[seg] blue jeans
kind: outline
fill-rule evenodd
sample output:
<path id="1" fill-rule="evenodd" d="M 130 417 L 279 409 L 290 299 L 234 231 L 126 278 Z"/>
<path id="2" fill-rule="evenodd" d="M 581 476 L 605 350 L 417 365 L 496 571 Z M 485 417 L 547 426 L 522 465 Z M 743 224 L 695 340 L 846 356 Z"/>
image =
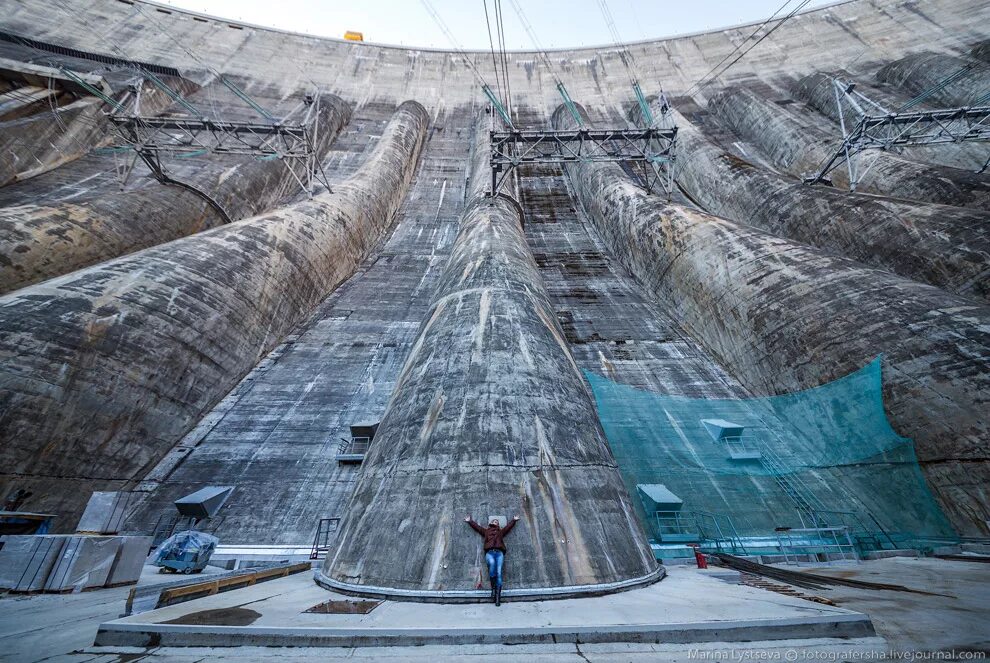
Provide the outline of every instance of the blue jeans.
<path id="1" fill-rule="evenodd" d="M 501 588 L 502 584 L 502 571 L 504 559 L 504 553 L 500 550 L 494 549 L 486 552 L 486 561 L 488 565 L 490 578 L 494 581 L 496 587 Z"/>

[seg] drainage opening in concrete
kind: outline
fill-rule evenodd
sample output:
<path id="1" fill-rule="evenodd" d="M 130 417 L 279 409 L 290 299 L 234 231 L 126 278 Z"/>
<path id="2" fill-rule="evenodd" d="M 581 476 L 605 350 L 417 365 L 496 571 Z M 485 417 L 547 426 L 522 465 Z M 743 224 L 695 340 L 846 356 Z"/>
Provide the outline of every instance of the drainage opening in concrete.
<path id="1" fill-rule="evenodd" d="M 314 606 L 304 611 L 307 613 L 330 614 L 368 614 L 382 602 L 380 601 L 370 601 L 360 600 L 356 601 L 340 600 L 330 600 Z"/>

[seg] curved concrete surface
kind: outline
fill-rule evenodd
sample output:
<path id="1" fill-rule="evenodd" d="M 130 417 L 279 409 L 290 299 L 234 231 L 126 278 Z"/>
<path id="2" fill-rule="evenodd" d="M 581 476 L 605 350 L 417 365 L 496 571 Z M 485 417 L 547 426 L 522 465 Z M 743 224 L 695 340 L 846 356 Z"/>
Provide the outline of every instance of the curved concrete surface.
<path id="1" fill-rule="evenodd" d="M 113 34 L 116 46 L 129 57 L 180 68 L 187 76 L 206 75 L 205 67 L 282 86 L 286 90 L 296 90 L 312 79 L 356 105 L 368 99 L 397 102 L 413 96 L 430 108 L 439 104 L 455 106 L 483 99 L 474 75 L 460 54 L 448 50 L 357 43 L 277 30 L 199 14 L 167 6 L 168 14 L 155 11 L 158 5 L 142 1 L 93 3 L 85 0 L 61 0 L 57 3 L 14 3 L 0 20 L 11 33 L 98 53 L 108 50 L 103 34 Z M 733 77 L 754 71 L 765 77 L 821 70 L 823 52 L 835 63 L 890 61 L 918 49 L 920 39 L 928 49 L 971 48 L 974 27 L 990 23 L 990 8 L 984 0 L 929 0 L 921 12 L 916 5 L 898 0 L 853 0 L 796 14 L 731 68 Z M 663 39 L 633 43 L 620 50 L 611 45 L 552 50 L 552 57 L 572 97 L 592 106 L 613 104 L 619 92 L 632 100 L 627 63 L 634 77 L 654 85 L 661 80 L 668 95 L 683 93 L 751 36 L 756 23 Z M 521 106 L 544 109 L 548 116 L 560 99 L 552 79 L 533 51 L 508 53 L 509 81 L 514 100 Z M 488 48 L 465 54 L 489 82 L 496 80 Z M 80 24 L 100 25 L 105 31 L 78 30 Z M 176 39 L 196 54 L 176 47 Z"/>
<path id="2" fill-rule="evenodd" d="M 0 294 L 120 256 L 220 225 L 225 221 L 203 198 L 183 188 L 155 183 L 142 189 L 100 196 L 86 200 L 46 206 L 26 205 L 0 209 Z M 213 173 L 204 168 L 199 178 L 181 177 L 208 193 L 235 220 L 262 213 L 299 188 L 298 184 L 281 160 L 246 159 Z M 350 116 L 349 106 L 336 96 L 323 95 L 318 119 L 320 140 L 313 147 L 322 158 L 334 138 Z"/>
<path id="3" fill-rule="evenodd" d="M 990 212 L 843 192 L 826 187 L 808 185 L 758 167 L 721 150 L 677 111 L 673 111 L 681 154 L 676 173 L 677 181 L 694 201 L 713 214 L 843 255 L 915 280 L 945 288 L 951 292 L 986 301 L 990 298 Z"/>
<path id="4" fill-rule="evenodd" d="M 940 53 L 922 52 L 912 54 L 887 64 L 877 71 L 876 77 L 879 81 L 899 87 L 913 95 L 927 94 L 926 104 L 944 107 L 969 106 L 990 92 L 990 67 L 983 63 Z"/>
<path id="5" fill-rule="evenodd" d="M 0 437 L 7 442 L 0 453 L 0 492 L 8 491 L 13 482 L 34 492 L 32 508 L 69 514 L 58 523 L 68 529 L 89 495 L 73 487 L 119 486 L 142 475 L 265 354 L 353 270 L 388 228 L 412 178 L 430 119 L 420 104 L 407 101 L 399 109 L 362 167 L 333 191 L 280 210 L 146 250 L 0 297 Z"/>
<path id="6" fill-rule="evenodd" d="M 749 89 L 728 87 L 709 98 L 709 110 L 741 137 L 752 142 L 778 168 L 798 179 L 815 173 L 841 143 L 841 137 L 830 135 Z M 963 170 L 918 164 L 888 153 L 873 150 L 857 156 L 863 175 L 857 187 L 862 191 L 908 199 L 984 209 L 990 208 L 990 176 Z M 850 185 L 847 170 L 841 166 L 828 174 L 836 185 L 848 189 Z"/>
<path id="7" fill-rule="evenodd" d="M 846 82 L 856 83 L 856 90 L 888 109 L 895 112 L 910 100 L 907 96 L 894 96 L 887 90 L 881 90 L 867 84 L 844 71 L 819 72 L 803 78 L 792 87 L 796 95 L 835 123 L 836 138 L 841 137 L 840 114 L 836 101 L 833 79 L 837 77 Z M 938 145 L 905 147 L 899 152 L 911 159 L 950 167 L 976 171 L 982 168 L 987 159 L 987 145 L 982 142 L 966 143 L 943 143 Z M 851 105 L 843 101 L 842 114 L 848 131 L 852 131 L 860 119 Z M 879 114 L 878 110 L 863 103 L 863 108 L 871 115 Z"/>
<path id="8" fill-rule="evenodd" d="M 99 110 L 104 103 L 96 99 L 87 98 L 77 100 L 54 111 L 59 121 L 54 121 L 51 113 L 30 116 L 0 123 L 0 186 L 13 182 L 26 180 L 78 158 L 92 148 L 111 141 Z"/>
<path id="9" fill-rule="evenodd" d="M 908 280 L 726 220 L 653 197 L 631 183 L 616 166 L 582 162 L 567 167 L 579 200 L 605 244 L 652 294 L 674 310 L 687 329 L 755 394 L 777 394 L 815 386 L 844 375 L 883 352 L 885 363 L 885 407 L 897 431 L 915 440 L 918 454 L 933 489 L 950 519 L 961 532 L 976 533 L 990 504 L 984 489 L 990 476 L 990 463 L 985 444 L 990 432 L 990 307 Z M 561 107 L 554 115 L 554 126 L 567 127 L 574 121 Z"/>
<path id="10" fill-rule="evenodd" d="M 463 124 L 440 119 L 472 115 L 485 101 L 469 61 L 489 81 L 496 80 L 488 50 L 467 53 L 355 43 L 263 28 L 136 0 L 132 2 L 88 2 L 84 0 L 60 0 L 56 3 L 13 3 L 0 17 L 4 32 L 49 44 L 48 53 L 58 54 L 67 48 L 90 52 L 92 62 L 109 49 L 105 34 L 113 35 L 113 47 L 126 57 L 178 70 L 184 77 L 204 85 L 215 79 L 216 70 L 234 78 L 252 97 L 278 101 L 318 80 L 320 87 L 339 96 L 363 113 L 367 109 L 392 108 L 403 99 L 415 97 L 438 118 L 431 132 L 449 144 L 429 170 L 438 190 L 409 207 L 409 213 L 434 222 L 410 223 L 402 239 L 415 247 L 415 260 L 387 255 L 375 264 L 374 275 L 386 297 L 366 297 L 370 282 L 327 309 L 349 325 L 331 343 L 350 348 L 346 352 L 335 347 L 320 347 L 321 362 L 307 368 L 304 358 L 311 346 L 298 349 L 292 371 L 266 374 L 260 369 L 253 404 L 263 401 L 266 394 L 285 394 L 287 403 L 302 402 L 297 392 L 311 387 L 313 373 L 322 372 L 320 384 L 292 416 L 282 416 L 277 407 L 243 407 L 237 417 L 224 418 L 225 434 L 198 448 L 196 471 L 190 470 L 171 487 L 177 496 L 187 486 L 214 479 L 211 467 L 224 467 L 223 476 L 236 476 L 226 467 L 242 458 L 273 457 L 269 465 L 259 460 L 244 472 L 245 483 L 251 480 L 254 492 L 238 506 L 238 517 L 226 520 L 224 535 L 250 537 L 269 524 L 279 531 L 279 538 L 294 544 L 306 529 L 302 516 L 310 523 L 315 512 L 296 508 L 313 482 L 313 464 L 307 465 L 306 474 L 292 470 L 323 450 L 320 446 L 344 431 L 352 415 L 378 414 L 385 408 L 380 399 L 383 383 L 391 384 L 407 345 L 425 297 L 419 292 L 393 287 L 399 280 L 429 289 L 434 281 L 419 277 L 444 261 L 451 218 L 457 214 L 450 198 L 461 196 L 467 142 L 460 135 Z M 788 389 L 827 380 L 860 366 L 860 359 L 901 341 L 915 350 L 897 351 L 896 368 L 900 373 L 889 391 L 899 393 L 893 402 L 901 430 L 906 430 L 904 422 L 924 415 L 910 412 L 912 405 L 920 412 L 932 404 L 931 429 L 916 435 L 925 442 L 928 478 L 955 513 L 954 518 L 970 532 L 978 526 L 985 535 L 990 511 L 986 506 L 984 465 L 988 450 L 986 431 L 972 419 L 986 406 L 980 399 L 987 389 L 976 381 L 988 371 L 980 364 L 983 355 L 974 345 L 973 329 L 985 323 L 972 304 L 943 291 L 872 270 L 834 256 L 748 228 L 744 231 L 761 238 L 754 250 L 741 239 L 719 245 L 729 251 L 738 243 L 742 255 L 756 256 L 749 267 L 738 255 L 726 257 L 702 245 L 697 254 L 676 260 L 663 281 L 673 292 L 686 293 L 671 304 L 670 328 L 685 326 L 723 357 L 718 373 L 735 385 L 740 377 L 750 386 Z M 828 67 L 845 68 L 857 79 L 870 81 L 880 66 L 923 48 L 942 53 L 965 53 L 986 36 L 984 26 L 990 25 L 990 4 L 983 0 L 928 0 L 922 4 L 900 0 L 851 0 L 794 15 L 780 24 L 715 82 L 719 85 L 737 81 L 775 88 L 824 68 L 823 53 L 828 54 Z M 559 75 L 571 96 L 584 102 L 595 117 L 614 117 L 634 99 L 629 78 L 641 80 L 648 95 L 661 84 L 670 98 L 684 94 L 735 51 L 754 32 L 754 24 L 625 45 L 564 49 L 549 53 L 556 75 L 551 74 L 536 52 L 507 53 L 506 66 L 521 126 L 542 127 L 560 100 L 552 78 Z M 648 317 L 650 313 L 630 313 L 629 302 L 609 299 L 609 309 L 592 300 L 603 297 L 593 277 L 605 252 L 602 244 L 587 248 L 573 230 L 577 220 L 555 175 L 541 173 L 530 185 L 549 189 L 529 198 L 545 207 L 532 213 L 548 223 L 568 216 L 570 224 L 556 223 L 554 256 L 560 246 L 571 255 L 554 259 L 560 266 L 540 264 L 546 279 L 555 270 L 589 273 L 586 281 L 567 280 L 574 292 L 565 292 L 570 308 L 557 314 L 575 314 L 572 321 L 561 319 L 575 355 L 593 362 L 601 349 L 601 364 L 622 363 L 631 380 L 668 385 L 676 392 L 697 386 L 695 374 L 679 365 L 683 357 L 676 351 L 668 352 L 648 378 L 640 343 L 625 344 L 652 333 L 645 323 L 636 336 L 615 331 L 597 336 L 618 341 L 582 343 L 607 327 L 612 311 L 620 311 L 625 325 L 632 330 L 635 316 Z M 71 396 L 46 395 L 48 405 L 35 419 L 54 429 L 64 417 L 66 428 L 88 420 L 77 412 L 83 390 L 92 402 L 115 402 L 115 394 L 122 393 L 122 407 L 129 412 L 130 390 L 102 385 L 88 388 L 65 382 L 89 380 L 89 373 L 71 367 L 63 377 L 51 368 L 76 355 L 66 353 L 58 342 L 48 343 L 43 351 L 40 342 L 29 344 L 34 358 L 45 366 L 32 386 L 40 392 L 66 388 Z M 160 357 L 158 338 L 130 336 L 134 345 L 118 350 L 116 336 L 99 336 L 103 328 L 96 323 L 82 329 L 74 321 L 89 315 L 98 322 L 99 314 L 52 311 L 29 318 L 13 314 L 5 320 L 4 337 L 21 338 L 48 333 L 66 320 L 77 345 L 88 342 L 124 367 L 144 366 L 150 361 L 145 355 Z M 88 158 L 7 191 L 6 201 L 31 201 L 32 194 L 52 193 L 47 199 L 72 200 L 77 191 L 86 196 L 97 190 L 95 169 L 105 184 L 107 159 L 94 167 Z M 290 266 L 270 261 L 274 243 L 264 227 L 256 232 L 264 239 L 252 248 L 243 241 L 244 262 L 237 265 L 251 284 L 248 296 L 268 307 L 268 290 L 295 295 L 281 280 Z M 189 355 L 212 340 L 203 329 L 210 324 L 250 327 L 269 324 L 272 319 L 255 313 L 251 307 L 222 306 L 237 323 L 211 314 L 214 299 L 205 295 L 206 306 L 195 309 L 196 326 L 188 333 Z M 102 268 L 88 268 L 40 288 L 36 284 L 20 291 L 39 298 L 32 306 L 41 306 L 51 288 L 64 288 L 63 283 L 75 283 L 72 298 L 61 290 L 59 300 L 98 310 L 104 304 L 102 284 L 81 286 L 80 275 L 103 274 Z M 59 486 L 70 486 L 82 495 L 118 475 L 100 474 L 98 456 L 111 453 L 115 438 L 108 432 L 109 443 L 101 447 L 103 436 L 90 446 L 97 451 L 91 464 L 87 453 L 79 453 L 80 472 L 60 467 Z M 163 402 L 194 400 L 198 405 L 210 402 L 213 387 L 205 387 L 200 394 L 199 366 L 183 372 L 165 360 Z M 160 269 L 159 262 L 145 263 L 137 258 L 123 262 L 115 278 L 121 283 L 130 278 L 137 298 L 140 285 Z M 723 233 L 725 227 L 742 228 L 742 224 L 721 225 L 709 216 L 688 211 L 670 212 L 665 207 L 662 213 L 684 221 L 695 232 Z M 381 314 L 375 334 L 367 334 L 362 307 L 412 311 L 405 300 L 416 299 L 415 313 L 400 322 Z M 263 343 L 235 341 L 219 343 L 238 368 L 252 363 Z M 259 495 L 266 495 L 264 473 L 272 474 L 272 485 L 293 484 L 294 489 L 267 491 L 271 498 L 262 515 L 249 525 Z M 329 478 L 321 495 L 335 495 L 341 502 L 350 488 L 350 471 Z M 323 408 L 329 412 L 319 426 L 294 428 L 295 439 L 283 429 Z M 696 261 L 703 255 L 709 256 L 714 282 L 705 284 L 703 271 L 680 271 L 681 261 L 702 270 Z M 354 135 L 373 144 L 380 130 L 375 123 L 353 126 Z M 307 453 L 285 449 L 313 430 L 324 436 L 318 444 L 307 441 Z M 160 443 L 197 417 L 175 405 L 180 414 Z M 626 243 L 612 244 L 611 250 L 624 257 L 628 252 L 643 253 L 634 240 L 632 250 Z M 159 514 L 171 508 L 166 490 L 154 493 Z M 207 365 L 223 353 L 211 346 L 197 356 Z M 200 425 L 206 430 L 226 414 L 220 409 L 212 411 Z M 237 338 L 257 339 L 268 333 L 263 329 L 238 332 Z M 776 264 L 785 276 L 760 278 L 759 269 L 768 270 Z M 879 341 L 869 354 L 863 337 L 875 330 Z M 347 147 L 334 146 L 345 169 L 350 167 Z M 124 322 L 112 327 L 115 335 L 140 316 L 128 314 Z M 159 307 L 168 307 L 165 287 L 151 293 L 159 296 Z M 134 422 L 122 416 L 113 424 L 129 431 Z M 326 378 L 327 366 L 343 376 L 339 383 Z M 174 383 L 189 385 L 189 393 L 176 396 Z M 176 300 L 181 306 L 193 306 L 180 289 Z M 121 383 L 134 378 L 128 368 L 119 370 Z M 215 269 L 206 252 L 202 258 L 203 270 Z M 18 376 L 26 384 L 33 369 L 25 368 Z M 277 333 L 291 325 L 275 317 Z M 13 55 L 18 45 L 5 42 L 4 52 Z M 653 286 L 635 291 L 636 297 L 658 290 Z M 20 298 L 8 298 L 1 301 L 28 307 Z M 239 446 L 237 453 L 225 453 L 224 444 Z M 58 449 L 65 435 L 59 431 L 53 446 Z M 716 392 L 700 388 L 697 395 L 711 397 Z M 272 284 L 260 271 L 270 265 Z M 282 516 L 280 509 L 295 509 L 294 517 Z M 155 250 L 150 253 L 158 262 L 166 254 Z M 951 408 L 969 398 L 971 407 Z M 229 112 L 236 103 L 221 104 L 222 111 Z M 912 383 L 919 396 L 913 400 L 909 397 Z M 777 309 L 788 307 L 783 323 Z M 730 294 L 725 298 L 710 293 L 724 290 Z M 81 25 L 100 26 L 99 30 L 80 29 Z M 147 397 L 157 407 L 157 393 Z M 780 245 L 783 258 L 771 251 Z M 260 252 L 260 263 L 255 264 L 254 251 Z M 85 183 L 90 176 L 95 179 L 92 188 Z M 734 306 L 722 306 L 737 299 L 742 302 Z M 726 360 L 731 350 L 737 354 L 732 361 Z M 649 265 L 644 260 L 640 267 L 648 273 Z M 151 446 L 159 444 L 156 431 Z M 335 467 L 332 459 L 319 461 Z M 848 331 L 852 336 L 850 342 L 842 335 Z M 352 147 L 361 141 L 348 139 Z M 425 209 L 427 197 L 433 209 Z M 305 277 L 301 289 L 308 292 Z M 185 239 L 175 243 L 185 248 Z M 796 318 L 798 310 L 807 318 Z M 242 437 L 236 427 L 243 425 Z M 30 308 L 18 309 L 26 315 Z M 941 402 L 935 394 L 945 394 Z M 55 405 L 65 402 L 61 411 Z M 689 279 L 702 278 L 700 284 Z"/>
<path id="11" fill-rule="evenodd" d="M 37 112 L 27 116 L 0 122 L 0 186 L 25 181 L 76 160 L 92 149 L 112 142 L 111 127 L 104 114 L 104 102 L 93 97 L 84 97 L 61 106 L 57 101 L 46 101 L 43 105 L 31 107 Z M 171 98 L 148 82 L 144 82 L 141 91 L 141 104 L 144 114 L 156 114 L 174 103 Z M 65 76 L 50 68 L 20 64 L 18 68 L 29 70 L 31 81 L 45 80 L 46 70 L 64 80 Z M 181 78 L 167 77 L 170 86 L 184 95 L 199 87 Z M 115 96 L 119 101 L 127 105 L 133 98 L 133 90 L 126 89 Z M 1 58 L 5 65 L 9 60 Z"/>
<path id="12" fill-rule="evenodd" d="M 615 591 L 659 579 L 659 571 L 607 443 L 584 379 L 570 352 L 522 228 L 522 210 L 515 201 L 502 195 L 493 199 L 483 194 L 489 171 L 488 115 L 475 128 L 470 196 L 455 243 L 426 318 L 399 377 L 345 516 L 333 551 L 329 553 L 320 580 L 333 588 L 406 600 L 484 598 L 488 595 L 480 537 L 462 521 L 466 513 L 485 524 L 491 515 L 522 518 L 507 538 L 506 575 L 517 594 L 565 596 Z M 397 533 L 418 545 L 395 545 Z"/>

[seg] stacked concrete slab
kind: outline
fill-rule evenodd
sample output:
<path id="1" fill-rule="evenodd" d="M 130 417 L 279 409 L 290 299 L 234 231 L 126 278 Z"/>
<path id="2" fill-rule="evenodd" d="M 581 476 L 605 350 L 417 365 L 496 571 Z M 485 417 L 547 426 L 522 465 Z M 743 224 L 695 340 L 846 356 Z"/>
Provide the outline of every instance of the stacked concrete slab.
<path id="1" fill-rule="evenodd" d="M 151 536 L 24 535 L 4 537 L 3 546 L 0 550 L 0 588 L 16 592 L 48 592 L 57 593 L 74 592 L 133 584 L 137 582 L 151 546 Z"/>

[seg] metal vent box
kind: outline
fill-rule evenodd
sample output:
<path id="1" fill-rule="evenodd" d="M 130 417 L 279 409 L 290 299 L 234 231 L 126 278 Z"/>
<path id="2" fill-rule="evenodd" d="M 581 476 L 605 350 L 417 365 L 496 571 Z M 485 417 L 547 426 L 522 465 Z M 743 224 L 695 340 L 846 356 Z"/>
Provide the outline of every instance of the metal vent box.
<path id="1" fill-rule="evenodd" d="M 181 515 L 198 519 L 203 519 L 211 517 L 222 507 L 234 489 L 232 486 L 209 486 L 177 500 L 173 503 Z"/>

